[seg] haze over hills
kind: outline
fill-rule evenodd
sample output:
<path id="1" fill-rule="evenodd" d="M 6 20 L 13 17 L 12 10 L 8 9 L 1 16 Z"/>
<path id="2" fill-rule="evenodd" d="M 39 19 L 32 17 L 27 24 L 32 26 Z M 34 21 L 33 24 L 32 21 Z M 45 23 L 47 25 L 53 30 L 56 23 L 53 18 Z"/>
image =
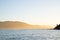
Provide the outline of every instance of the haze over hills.
<path id="1" fill-rule="evenodd" d="M 1 22 L 0 20 L 0 29 L 49 29 L 53 27 L 49 25 L 34 25 L 28 24 L 24 22 L 14 21 L 5 21 Z"/>

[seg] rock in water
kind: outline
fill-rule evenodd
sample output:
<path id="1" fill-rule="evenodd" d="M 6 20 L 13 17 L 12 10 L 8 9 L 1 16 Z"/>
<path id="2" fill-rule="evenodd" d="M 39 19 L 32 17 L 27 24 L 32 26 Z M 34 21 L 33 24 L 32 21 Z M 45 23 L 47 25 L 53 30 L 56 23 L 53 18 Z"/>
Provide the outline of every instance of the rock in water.
<path id="1" fill-rule="evenodd" d="M 60 24 L 58 25 L 53 29 L 60 30 Z"/>

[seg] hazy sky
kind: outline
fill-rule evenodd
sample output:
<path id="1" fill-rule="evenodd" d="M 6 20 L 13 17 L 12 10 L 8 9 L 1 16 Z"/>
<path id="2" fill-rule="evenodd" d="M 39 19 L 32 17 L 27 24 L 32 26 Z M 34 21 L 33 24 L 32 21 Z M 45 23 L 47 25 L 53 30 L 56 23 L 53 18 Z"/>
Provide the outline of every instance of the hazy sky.
<path id="1" fill-rule="evenodd" d="M 59 24 L 60 22 L 60 0 L 0 0 L 0 19 L 1 21 L 4 20 L 2 21 L 7 20 L 14 20 L 26 22 L 32 24 L 37 24 L 40 25 L 38 24 L 42 25 L 40 24 L 45 25 L 52 25 Z"/>

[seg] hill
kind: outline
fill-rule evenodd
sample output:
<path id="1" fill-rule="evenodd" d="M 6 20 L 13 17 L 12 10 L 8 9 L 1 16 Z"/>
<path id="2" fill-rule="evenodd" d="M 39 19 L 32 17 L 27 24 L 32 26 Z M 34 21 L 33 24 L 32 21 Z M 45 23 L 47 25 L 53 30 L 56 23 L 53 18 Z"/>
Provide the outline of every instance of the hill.
<path id="1" fill-rule="evenodd" d="M 47 29 L 52 27 L 48 25 L 31 25 L 23 22 L 15 21 L 7 21 L 1 22 L 0 20 L 0 29 Z"/>

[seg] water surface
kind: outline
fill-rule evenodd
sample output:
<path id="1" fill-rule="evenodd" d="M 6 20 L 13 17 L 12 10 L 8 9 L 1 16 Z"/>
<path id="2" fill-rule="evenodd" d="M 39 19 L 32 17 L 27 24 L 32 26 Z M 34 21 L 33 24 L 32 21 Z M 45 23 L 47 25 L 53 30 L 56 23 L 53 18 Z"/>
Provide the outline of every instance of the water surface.
<path id="1" fill-rule="evenodd" d="M 60 40 L 60 30 L 0 30 L 0 40 Z"/>

